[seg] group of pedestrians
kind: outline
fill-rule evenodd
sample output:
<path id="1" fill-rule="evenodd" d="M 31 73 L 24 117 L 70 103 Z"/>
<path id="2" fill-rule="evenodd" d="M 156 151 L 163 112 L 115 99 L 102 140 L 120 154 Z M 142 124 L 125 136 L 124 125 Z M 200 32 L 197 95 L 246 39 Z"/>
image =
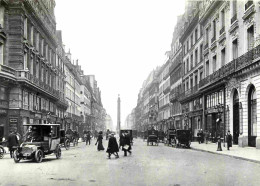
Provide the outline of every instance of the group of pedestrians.
<path id="1" fill-rule="evenodd" d="M 114 158 L 119 158 L 118 152 L 121 147 L 123 152 L 124 150 L 124 156 L 127 156 L 127 153 L 132 153 L 131 150 L 132 149 L 131 144 L 131 139 L 130 134 L 126 131 L 124 132 L 122 132 L 119 141 L 119 146 L 118 144 L 114 133 L 110 133 L 106 139 L 108 139 L 108 146 L 106 152 L 107 154 L 108 152 L 108 158 L 111 159 L 111 155 L 113 155 L 116 157 Z M 96 143 L 94 144 L 97 145 L 97 149 L 98 151 L 102 151 L 106 149 L 104 148 L 103 143 L 103 133 L 101 130 L 98 134 Z M 84 134 L 84 138 L 86 142 L 86 145 L 90 145 L 90 143 L 92 136 L 90 131 L 84 131 L 83 134 Z"/>
<path id="2" fill-rule="evenodd" d="M 211 135 L 208 131 L 203 132 L 203 131 L 204 130 L 200 129 L 197 134 L 197 136 L 199 144 L 204 142 L 204 140 L 207 145 L 209 139 Z M 230 150 L 230 147 L 232 147 L 232 134 L 231 136 L 229 129 L 228 132 L 226 136 L 227 148 L 227 150 Z"/>

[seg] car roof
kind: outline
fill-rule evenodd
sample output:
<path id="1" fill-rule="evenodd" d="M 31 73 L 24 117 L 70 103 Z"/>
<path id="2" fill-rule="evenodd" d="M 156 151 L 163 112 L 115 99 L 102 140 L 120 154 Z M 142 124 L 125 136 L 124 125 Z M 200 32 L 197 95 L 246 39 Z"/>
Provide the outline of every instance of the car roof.
<path id="1" fill-rule="evenodd" d="M 60 124 L 23 124 L 23 126 L 60 126 Z"/>

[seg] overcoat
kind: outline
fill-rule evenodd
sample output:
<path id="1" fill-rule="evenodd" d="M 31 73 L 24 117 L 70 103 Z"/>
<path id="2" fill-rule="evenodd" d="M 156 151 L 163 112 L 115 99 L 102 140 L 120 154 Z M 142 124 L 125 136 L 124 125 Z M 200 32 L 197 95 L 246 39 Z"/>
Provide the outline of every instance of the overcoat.
<path id="1" fill-rule="evenodd" d="M 106 152 L 109 153 L 119 152 L 119 149 L 118 144 L 115 137 L 111 136 L 109 139 L 108 143 L 108 147 Z"/>
<path id="2" fill-rule="evenodd" d="M 8 138 L 7 142 L 8 140 L 8 147 L 11 148 L 15 146 L 19 146 L 18 140 L 16 135 L 14 133 L 10 133 L 12 134 L 9 134 Z"/>
<path id="3" fill-rule="evenodd" d="M 227 145 L 230 147 L 232 147 L 232 135 L 231 134 L 227 134 Z"/>

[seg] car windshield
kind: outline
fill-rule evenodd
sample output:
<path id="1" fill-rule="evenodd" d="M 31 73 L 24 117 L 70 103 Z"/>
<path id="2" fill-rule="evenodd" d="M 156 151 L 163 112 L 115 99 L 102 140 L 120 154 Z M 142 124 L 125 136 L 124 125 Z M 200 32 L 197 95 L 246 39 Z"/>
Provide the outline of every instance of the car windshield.
<path id="1" fill-rule="evenodd" d="M 27 142 L 34 142 L 41 141 L 41 132 L 39 127 L 33 126 L 29 126 L 29 127 L 26 132 L 24 136 L 24 141 Z"/>

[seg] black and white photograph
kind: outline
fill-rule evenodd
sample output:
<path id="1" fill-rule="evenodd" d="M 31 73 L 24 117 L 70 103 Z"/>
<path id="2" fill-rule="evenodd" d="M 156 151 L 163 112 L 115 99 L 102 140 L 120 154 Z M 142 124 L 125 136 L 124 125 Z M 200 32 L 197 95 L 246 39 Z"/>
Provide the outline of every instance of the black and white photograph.
<path id="1" fill-rule="evenodd" d="M 260 0 L 0 0 L 0 186 L 260 186 L 260 86 L 260 28 Z"/>

